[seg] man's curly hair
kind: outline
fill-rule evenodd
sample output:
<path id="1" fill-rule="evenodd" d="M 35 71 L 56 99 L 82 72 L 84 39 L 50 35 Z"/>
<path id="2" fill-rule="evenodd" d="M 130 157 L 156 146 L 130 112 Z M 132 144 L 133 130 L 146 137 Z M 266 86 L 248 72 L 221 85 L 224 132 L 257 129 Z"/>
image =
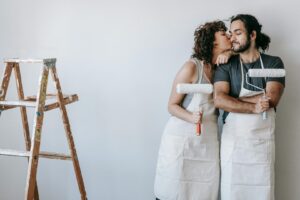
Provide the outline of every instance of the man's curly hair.
<path id="1" fill-rule="evenodd" d="M 209 22 L 199 26 L 195 31 L 194 34 L 194 47 L 193 49 L 194 51 L 192 55 L 192 58 L 196 58 L 205 62 L 206 63 L 211 63 L 212 61 L 212 51 L 214 46 L 215 34 L 216 32 L 221 31 L 227 31 L 227 29 L 223 21 L 213 21 L 213 22 Z"/>

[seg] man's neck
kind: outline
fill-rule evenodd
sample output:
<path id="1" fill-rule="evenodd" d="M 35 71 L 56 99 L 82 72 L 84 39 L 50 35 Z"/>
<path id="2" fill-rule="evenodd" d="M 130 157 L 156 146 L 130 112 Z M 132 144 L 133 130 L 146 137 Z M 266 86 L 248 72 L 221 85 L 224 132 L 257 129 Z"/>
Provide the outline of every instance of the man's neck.
<path id="1" fill-rule="evenodd" d="M 243 63 L 250 63 L 254 62 L 260 57 L 260 53 L 259 53 L 258 49 L 254 48 L 255 49 L 249 49 L 244 52 L 240 53 L 240 57 Z"/>

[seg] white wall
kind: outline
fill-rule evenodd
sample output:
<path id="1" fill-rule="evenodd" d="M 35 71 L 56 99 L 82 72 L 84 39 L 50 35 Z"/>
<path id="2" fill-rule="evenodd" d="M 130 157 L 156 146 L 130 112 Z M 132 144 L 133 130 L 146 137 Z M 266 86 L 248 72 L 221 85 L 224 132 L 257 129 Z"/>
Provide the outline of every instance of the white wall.
<path id="1" fill-rule="evenodd" d="M 224 19 L 238 13 L 250 13 L 256 16 L 263 25 L 263 29 L 273 39 L 268 53 L 281 56 L 284 61 L 287 71 L 286 91 L 278 109 L 276 140 L 277 149 L 276 178 L 276 199 L 297 200 L 300 195 L 300 159 L 299 110 L 297 103 L 300 99 L 298 77 L 300 72 L 299 65 L 299 37 L 300 33 L 298 8 L 300 4 L 295 1 L 252 0 L 204 1 L 197 0 L 183 1 L 164 0 L 160 1 L 132 0 L 125 1 L 67 0 L 29 0 L 25 1 L 9 0 L 0 0 L 0 59 L 10 57 L 33 58 L 54 57 L 58 59 L 58 72 L 64 93 L 78 93 L 81 101 L 68 106 L 70 119 L 89 199 L 94 200 L 153 200 L 153 182 L 158 149 L 163 127 L 169 116 L 166 106 L 172 81 L 177 71 L 190 55 L 192 51 L 194 29 L 200 24 L 209 20 Z M 41 159 L 38 174 L 38 180 L 41 200 L 71 200 L 80 199 L 71 163 L 67 162 Z M 27 165 L 27 159 L 0 157 L 0 200 L 18 200 L 23 199 Z M 24 149 L 20 117 L 18 110 L 3 112 L 0 121 L 0 148 L 9 148 Z M 58 111 L 52 111 L 46 114 L 42 138 L 42 150 L 68 152 L 62 125 Z M 36 90 L 39 71 L 38 65 L 25 65 L 22 69 L 26 95 L 32 95 Z M 13 79 L 8 97 L 12 100 L 16 95 Z M 33 111 L 29 111 L 30 123 L 32 124 Z M 0 71 L 2 75 L 4 65 L 1 64 Z"/>

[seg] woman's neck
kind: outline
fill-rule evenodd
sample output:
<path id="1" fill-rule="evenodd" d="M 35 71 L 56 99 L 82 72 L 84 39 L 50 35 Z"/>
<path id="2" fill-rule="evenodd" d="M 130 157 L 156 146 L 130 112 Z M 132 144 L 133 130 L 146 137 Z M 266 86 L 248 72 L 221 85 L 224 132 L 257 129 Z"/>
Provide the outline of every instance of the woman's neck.
<path id="1" fill-rule="evenodd" d="M 217 50 L 213 50 L 213 54 L 211 63 L 214 65 L 215 64 L 216 64 L 217 57 L 222 53 L 223 53 L 223 51 Z"/>
<path id="2" fill-rule="evenodd" d="M 204 69 L 208 70 L 212 69 L 212 65 L 213 64 L 209 63 L 202 62 L 202 64 L 204 68 Z"/>

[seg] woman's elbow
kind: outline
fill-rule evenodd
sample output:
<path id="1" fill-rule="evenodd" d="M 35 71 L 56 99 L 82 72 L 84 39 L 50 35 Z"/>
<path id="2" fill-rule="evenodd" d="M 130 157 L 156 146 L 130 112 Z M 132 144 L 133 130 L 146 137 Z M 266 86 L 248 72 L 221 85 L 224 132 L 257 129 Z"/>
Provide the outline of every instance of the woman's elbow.
<path id="1" fill-rule="evenodd" d="M 171 112 L 171 105 L 169 103 L 167 109 L 170 114 Z"/>
<path id="2" fill-rule="evenodd" d="M 174 106 L 173 104 L 168 104 L 168 112 L 172 115 L 173 114 Z"/>

